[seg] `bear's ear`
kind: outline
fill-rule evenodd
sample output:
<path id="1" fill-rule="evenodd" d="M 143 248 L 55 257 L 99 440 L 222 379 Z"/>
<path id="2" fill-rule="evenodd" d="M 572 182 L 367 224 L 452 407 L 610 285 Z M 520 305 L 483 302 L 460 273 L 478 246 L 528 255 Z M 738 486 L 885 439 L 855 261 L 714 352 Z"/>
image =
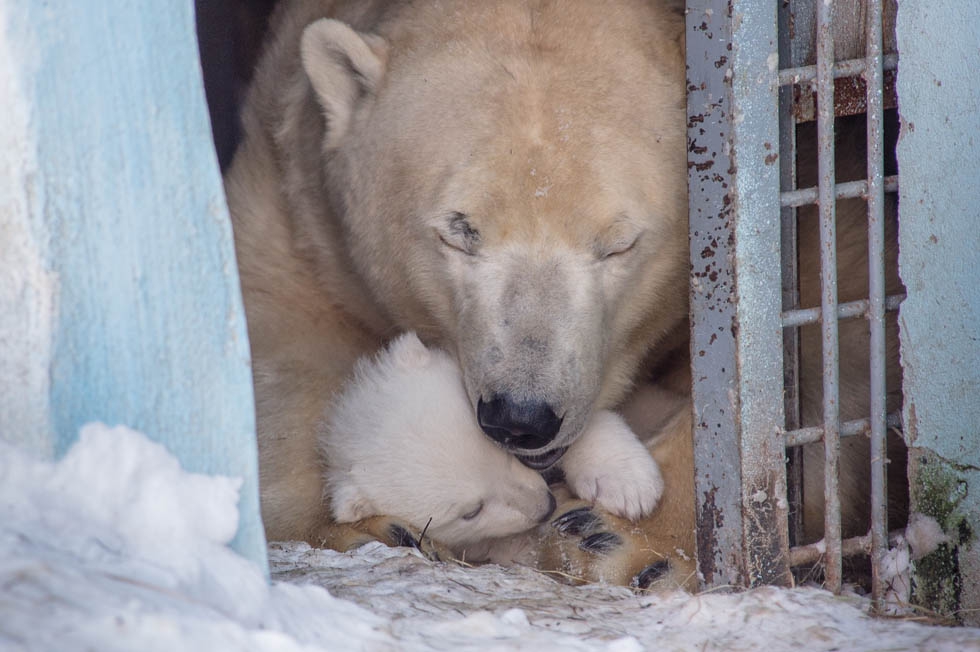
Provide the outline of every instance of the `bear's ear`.
<path id="1" fill-rule="evenodd" d="M 355 522 L 369 517 L 378 515 L 368 498 L 354 485 L 346 485 L 341 487 L 335 487 L 331 497 L 331 506 L 335 520 L 340 523 Z"/>
<path id="2" fill-rule="evenodd" d="M 361 100 L 374 92 L 384 75 L 387 56 L 387 43 L 379 36 L 356 32 L 344 23 L 331 19 L 321 19 L 307 26 L 302 35 L 300 46 L 301 62 L 327 119 L 326 147 L 336 147 L 348 129 L 352 113 Z"/>

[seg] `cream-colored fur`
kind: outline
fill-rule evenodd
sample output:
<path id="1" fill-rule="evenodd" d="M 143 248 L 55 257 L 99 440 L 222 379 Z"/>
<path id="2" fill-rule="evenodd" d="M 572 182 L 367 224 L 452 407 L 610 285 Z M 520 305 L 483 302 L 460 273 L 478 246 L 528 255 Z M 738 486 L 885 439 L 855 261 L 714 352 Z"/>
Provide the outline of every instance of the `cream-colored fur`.
<path id="1" fill-rule="evenodd" d="M 564 519 L 579 504 L 569 495 L 553 524 L 543 525 L 518 557 L 586 579 L 627 582 L 657 558 L 670 559 L 666 582 L 692 586 L 694 509 L 689 392 L 659 385 L 627 399 L 643 364 L 685 345 L 688 274 L 683 20 L 680 12 L 637 0 L 358 1 L 297 0 L 278 9 L 242 115 L 244 140 L 226 177 L 253 357 L 258 423 L 262 512 L 271 539 L 301 538 L 342 550 L 373 538 L 398 543 L 397 529 L 417 526 L 386 515 L 338 524 L 327 507 L 316 433 L 359 357 L 373 354 L 398 333 L 414 329 L 426 344 L 442 347 L 459 362 L 469 405 L 499 393 L 549 403 L 564 420 L 548 451 L 569 445 L 570 484 L 584 495 L 606 469 L 589 467 L 586 427 L 593 413 L 625 404 L 626 419 L 660 464 L 666 488 L 658 508 L 635 524 L 596 509 L 600 520 Z"/>
<path id="2" fill-rule="evenodd" d="M 600 2 L 515 0 L 430 2 L 291 2 L 278 11 L 242 115 L 244 140 L 226 177 L 252 348 L 258 416 L 262 509 L 270 538 L 304 538 L 344 548 L 351 530 L 338 529 L 323 503 L 322 469 L 315 453 L 317 424 L 360 356 L 373 353 L 398 332 L 415 329 L 424 342 L 449 350 L 460 363 L 470 406 L 499 392 L 549 403 L 564 420 L 549 450 L 576 443 L 593 412 L 622 402 L 645 355 L 682 326 L 686 311 L 686 169 L 681 15 L 652 3 L 627 0 Z"/>

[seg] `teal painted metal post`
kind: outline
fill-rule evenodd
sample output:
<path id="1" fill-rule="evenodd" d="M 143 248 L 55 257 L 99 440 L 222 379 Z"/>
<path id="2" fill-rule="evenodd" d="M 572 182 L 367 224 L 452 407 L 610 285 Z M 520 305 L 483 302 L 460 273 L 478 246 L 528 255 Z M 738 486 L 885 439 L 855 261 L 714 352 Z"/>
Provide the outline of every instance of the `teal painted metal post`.
<path id="1" fill-rule="evenodd" d="M 980 194 L 977 177 L 980 166 L 980 91 L 977 80 L 980 58 L 976 27 L 980 20 L 980 5 L 958 0 L 934 0 L 930 2 L 899 2 L 896 31 L 902 67 L 897 81 L 902 128 L 897 151 L 900 171 L 900 272 L 909 293 L 900 310 L 901 352 L 904 377 L 904 431 L 910 447 L 911 508 L 936 518 L 952 540 L 915 564 L 913 599 L 931 609 L 948 614 L 958 613 L 964 622 L 980 626 L 980 364 L 980 292 L 977 272 L 980 261 L 980 230 L 976 227 Z"/>
<path id="2" fill-rule="evenodd" d="M 189 470 L 242 477 L 241 520 L 234 547 L 265 567 L 266 557 L 258 504 L 256 444 L 248 346 L 230 224 L 211 140 L 198 59 L 192 2 L 39 2 L 0 0 L 0 95 L 4 116 L 0 139 L 0 437 L 47 455 L 59 456 L 70 446 L 82 424 L 95 420 L 137 428 L 165 445 Z"/>

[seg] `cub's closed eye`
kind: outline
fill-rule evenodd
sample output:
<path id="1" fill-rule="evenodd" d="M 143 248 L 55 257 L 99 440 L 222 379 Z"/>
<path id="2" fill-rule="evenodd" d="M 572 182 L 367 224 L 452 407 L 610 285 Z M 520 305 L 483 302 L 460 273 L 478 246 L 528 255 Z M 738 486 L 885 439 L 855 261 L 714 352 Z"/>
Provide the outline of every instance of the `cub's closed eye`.
<path id="1" fill-rule="evenodd" d="M 464 514 L 462 517 L 463 520 L 471 520 L 477 517 L 481 512 L 484 506 L 484 502 L 480 502 L 478 506 L 473 510 L 468 513 Z"/>

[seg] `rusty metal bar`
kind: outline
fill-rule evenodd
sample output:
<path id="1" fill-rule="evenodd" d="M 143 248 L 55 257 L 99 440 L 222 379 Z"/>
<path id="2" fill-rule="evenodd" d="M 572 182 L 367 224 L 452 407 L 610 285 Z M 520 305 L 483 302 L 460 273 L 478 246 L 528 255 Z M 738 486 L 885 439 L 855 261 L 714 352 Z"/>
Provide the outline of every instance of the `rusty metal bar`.
<path id="1" fill-rule="evenodd" d="M 784 434 L 786 448 L 791 448 L 821 441 L 823 437 L 823 426 L 812 426 L 789 431 Z M 870 429 L 870 419 L 863 418 L 845 422 L 840 425 L 840 437 L 845 437 L 868 433 Z M 901 428 L 902 424 L 901 414 L 897 412 L 887 414 L 886 423 L 887 428 Z"/>
<path id="2" fill-rule="evenodd" d="M 790 563 L 792 567 L 819 562 L 823 556 L 825 547 L 824 541 L 822 540 L 807 545 L 795 547 L 790 550 Z M 864 535 L 850 538 L 842 541 L 842 557 L 852 557 L 860 555 L 867 555 L 871 549 L 872 534 L 870 532 Z M 896 530 L 888 533 L 888 542 L 894 545 L 898 543 L 905 534 L 904 530 Z"/>
<path id="3" fill-rule="evenodd" d="M 818 188 L 807 188 L 781 192 L 780 203 L 782 207 L 796 207 L 818 203 Z M 866 198 L 868 191 L 867 180 L 856 180 L 835 185 L 835 195 L 836 199 L 859 198 Z M 898 175 L 883 177 L 883 184 L 884 192 L 898 192 Z"/>
<path id="4" fill-rule="evenodd" d="M 779 70 L 779 84 L 782 86 L 812 81 L 817 78 L 817 69 L 815 65 Z M 849 59 L 834 63 L 832 74 L 834 78 L 853 77 L 864 73 L 867 65 L 867 59 Z M 884 56 L 882 62 L 884 71 L 896 70 L 898 65 L 898 55 L 893 53 Z"/>
<path id="5" fill-rule="evenodd" d="M 797 566 L 819 562 L 823 559 L 826 553 L 826 540 L 822 540 L 809 544 L 795 547 L 790 550 L 790 566 Z M 842 557 L 850 557 L 867 554 L 870 548 L 871 535 L 869 534 L 843 540 L 840 544 L 840 553 Z"/>
<path id="6" fill-rule="evenodd" d="M 778 157 L 776 4 L 739 0 L 688 0 L 686 22 L 687 55 L 690 247 L 692 264 L 691 308 L 697 538 L 698 566 L 702 588 L 730 585 L 792 584 L 789 568 L 784 449 L 780 435 L 783 423 L 779 256 L 780 223 Z"/>
<path id="7" fill-rule="evenodd" d="M 884 215 L 883 104 L 882 14 L 882 0 L 866 0 L 867 21 L 866 54 L 867 62 L 864 73 L 866 83 L 867 129 L 867 179 L 869 282 L 870 370 L 871 508 L 871 538 L 870 553 L 872 573 L 872 609 L 878 613 L 883 612 L 885 593 L 882 564 L 887 550 L 886 434 L 885 265 L 884 261 L 885 241 Z"/>
<path id="8" fill-rule="evenodd" d="M 833 80 L 834 46 L 832 18 L 834 4 L 829 0 L 817 3 L 816 68 L 818 162 L 818 197 L 820 224 L 823 383 L 824 473 L 825 508 L 824 520 L 825 564 L 825 585 L 835 593 L 840 593 L 842 581 L 841 544 L 841 522 L 839 488 L 840 427 L 839 418 L 839 343 L 837 309 L 836 213 L 834 143 L 834 113 Z"/>
<path id="9" fill-rule="evenodd" d="M 820 322 L 822 318 L 822 311 L 820 307 L 803 309 L 787 310 L 781 314 L 782 324 L 784 328 L 796 327 Z M 858 300 L 838 304 L 838 319 L 841 320 L 868 316 L 870 304 L 869 300 Z M 897 310 L 904 299 L 904 295 L 890 295 L 885 298 L 884 306 L 885 312 L 893 312 Z"/>

